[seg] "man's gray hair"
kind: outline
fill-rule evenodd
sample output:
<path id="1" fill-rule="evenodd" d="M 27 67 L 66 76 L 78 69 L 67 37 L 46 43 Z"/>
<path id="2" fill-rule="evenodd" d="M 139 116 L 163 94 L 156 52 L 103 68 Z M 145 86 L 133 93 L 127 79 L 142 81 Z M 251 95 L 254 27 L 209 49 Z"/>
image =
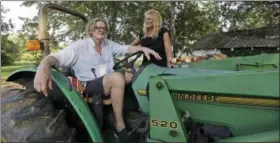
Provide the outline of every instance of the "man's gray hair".
<path id="1" fill-rule="evenodd" d="M 108 35 L 109 31 L 109 27 L 107 23 L 104 19 L 99 18 L 95 18 L 95 19 L 90 20 L 87 25 L 85 30 L 86 32 L 86 37 L 91 37 L 92 36 L 91 33 L 94 29 L 96 25 L 96 23 L 100 21 L 105 23 L 106 28 L 106 32 Z"/>

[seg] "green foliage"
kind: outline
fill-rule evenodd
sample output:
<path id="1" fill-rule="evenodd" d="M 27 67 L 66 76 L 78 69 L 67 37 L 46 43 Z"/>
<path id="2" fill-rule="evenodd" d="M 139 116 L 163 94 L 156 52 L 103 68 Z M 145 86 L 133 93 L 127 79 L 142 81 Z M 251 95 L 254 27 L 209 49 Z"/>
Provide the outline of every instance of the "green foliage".
<path id="1" fill-rule="evenodd" d="M 7 32 L 13 28 L 14 28 L 13 24 L 12 23 L 10 18 L 8 23 L 3 21 L 4 17 L 5 18 L 4 14 L 6 14 L 9 10 L 10 9 L 6 9 L 2 6 L 4 5 L 1 5 L 1 10 L 0 8 L 1 14 L 1 32 L 7 33 L 5 32 Z"/>
<path id="2" fill-rule="evenodd" d="M 207 34 L 227 30 L 232 30 L 250 28 L 255 28 L 265 26 L 271 23 L 271 15 L 279 8 L 279 4 L 276 2 L 266 2 L 228 1 L 223 2 L 209 1 L 174 1 L 173 3 L 165 1 L 53 1 L 53 2 L 80 12 L 84 14 L 89 18 L 94 18 L 101 17 L 108 21 L 110 29 L 109 38 L 117 42 L 124 44 L 130 44 L 142 29 L 143 24 L 144 12 L 151 8 L 158 10 L 161 14 L 168 27 L 170 27 L 171 21 L 171 17 L 175 18 L 175 31 L 174 42 L 173 44 L 175 52 L 177 52 L 183 49 L 189 48 L 189 45 Z M 56 50 L 64 47 L 59 45 L 62 42 L 68 43 L 74 40 L 81 39 L 85 35 L 83 22 L 80 19 L 64 13 L 51 10 L 48 11 L 48 15 L 50 38 L 50 48 Z M 22 30 L 23 37 L 36 38 L 36 30 L 38 27 L 38 17 L 34 17 L 33 19 L 24 19 L 24 26 Z M 26 1 L 22 4 L 28 7 L 34 5 L 38 8 L 48 1 Z M 175 9 L 174 15 L 171 15 L 171 8 Z"/>
<path id="3" fill-rule="evenodd" d="M 29 53 L 32 55 L 32 61 L 36 62 L 35 63 L 35 65 L 39 65 L 39 64 L 41 60 L 41 55 L 40 51 L 33 51 Z"/>
<path id="4" fill-rule="evenodd" d="M 14 28 L 12 24 L 11 20 L 9 20 L 9 23 L 4 22 L 3 20 L 5 16 L 2 15 L 7 13 L 8 9 L 5 9 L 1 4 L 1 34 L 1 65 L 7 65 L 12 64 L 19 59 L 20 52 L 19 47 L 16 43 L 11 40 L 8 39 L 9 35 L 7 32 Z"/>
<path id="5" fill-rule="evenodd" d="M 9 65 L 13 64 L 13 63 L 19 59 L 20 53 L 18 45 L 16 44 L 12 41 L 8 40 L 8 36 L 9 36 L 7 33 L 6 35 L 2 35 L 1 38 L 1 64 L 2 66 Z"/>
<path id="6" fill-rule="evenodd" d="M 188 48 L 192 41 L 194 41 L 202 37 L 211 32 L 215 32 L 218 31 L 218 27 L 219 23 L 218 18 L 218 9 L 215 3 L 217 2 L 214 2 L 200 3 L 188 1 L 189 2 L 182 2 L 178 3 L 178 8 L 180 11 L 177 16 L 175 27 L 176 27 L 176 43 L 175 48 L 179 49 Z M 205 7 L 203 9 L 199 8 L 199 4 L 201 4 L 201 7 Z"/>
<path id="7" fill-rule="evenodd" d="M 279 8 L 279 2 L 275 2 L 259 1 L 258 2 L 248 1 L 242 1 L 238 2 L 219 2 L 220 7 L 223 18 L 224 18 L 222 22 L 225 23 L 226 21 L 230 23 L 230 30 L 244 29 L 248 29 L 262 27 L 271 24 L 271 20 L 272 16 Z"/>

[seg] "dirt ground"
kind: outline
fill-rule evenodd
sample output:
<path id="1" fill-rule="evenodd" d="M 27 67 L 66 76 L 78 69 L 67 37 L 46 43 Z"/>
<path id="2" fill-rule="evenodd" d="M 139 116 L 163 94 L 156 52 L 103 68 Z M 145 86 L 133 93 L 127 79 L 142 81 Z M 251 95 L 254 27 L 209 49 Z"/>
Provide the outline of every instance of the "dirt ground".
<path id="1" fill-rule="evenodd" d="M 1 81 L 0 92 L 2 92 L 9 89 L 16 88 L 22 88 L 22 86 L 16 83 L 12 82 L 6 82 L 6 79 L 2 78 L 1 77 Z"/>

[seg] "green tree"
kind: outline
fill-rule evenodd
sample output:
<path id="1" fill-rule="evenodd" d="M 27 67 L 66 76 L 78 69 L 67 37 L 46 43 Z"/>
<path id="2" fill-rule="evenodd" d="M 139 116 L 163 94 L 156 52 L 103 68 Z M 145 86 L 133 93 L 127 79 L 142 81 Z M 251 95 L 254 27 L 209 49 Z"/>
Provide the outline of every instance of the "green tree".
<path id="1" fill-rule="evenodd" d="M 14 41 L 8 40 L 8 36 L 10 35 L 6 34 L 1 36 L 1 64 L 2 66 L 9 65 L 13 64 L 13 63 L 19 59 L 20 54 L 18 45 L 13 42 Z"/>
<path id="2" fill-rule="evenodd" d="M 8 11 L 8 9 L 6 9 L 1 5 L 1 41 L 1 65 L 3 66 L 12 64 L 19 59 L 20 52 L 19 47 L 16 43 L 11 40 L 8 39 L 9 35 L 9 33 L 8 32 L 14 28 L 14 27 L 12 23 L 11 18 L 8 23 L 3 20 L 5 18 L 4 13 L 5 15 Z"/>
<path id="3" fill-rule="evenodd" d="M 216 2 L 197 2 L 190 1 L 186 2 L 180 2 L 176 5 L 179 7 L 177 7 L 179 11 L 177 15 L 175 27 L 176 27 L 176 50 L 188 49 L 190 44 L 209 33 L 216 32 L 219 30 L 219 21 L 218 16 L 219 18 L 218 8 L 216 4 Z"/>
<path id="4" fill-rule="evenodd" d="M 279 2 L 259 1 L 254 2 L 252 1 L 242 1 L 238 2 L 219 2 L 219 6 L 221 13 L 223 26 L 226 27 L 225 23 L 229 23 L 229 30 L 248 29 L 257 28 L 269 25 L 271 24 L 272 16 L 278 9 L 279 11 Z"/>
<path id="5" fill-rule="evenodd" d="M 144 12 L 151 8 L 159 11 L 172 32 L 172 39 L 175 52 L 177 52 L 183 49 L 188 49 L 190 44 L 191 44 L 200 38 L 210 33 L 228 30 L 232 30 L 250 28 L 254 28 L 264 26 L 270 23 L 270 18 L 275 10 L 279 9 L 279 4 L 276 2 L 234 2 L 196 1 L 176 1 L 172 2 L 162 1 L 94 1 L 53 1 L 53 2 L 69 8 L 71 8 L 84 14 L 89 18 L 101 17 L 108 21 L 110 28 L 109 38 L 120 43 L 127 44 L 131 43 L 139 34 L 142 29 L 143 24 Z M 59 46 L 59 43 L 64 42 L 68 43 L 71 41 L 79 39 L 84 36 L 84 26 L 78 18 L 59 12 L 51 10 L 48 15 L 50 33 L 52 42 L 51 47 L 54 47 L 58 49 L 63 47 Z M 37 17 L 31 20 L 25 20 L 25 26 L 22 31 L 27 33 L 31 31 L 28 27 L 30 27 L 34 30 L 38 27 Z M 29 6 L 36 5 L 38 9 L 43 4 L 48 2 L 45 1 L 27 1 L 22 4 L 27 7 Z M 37 23 L 34 25 L 31 23 Z"/>

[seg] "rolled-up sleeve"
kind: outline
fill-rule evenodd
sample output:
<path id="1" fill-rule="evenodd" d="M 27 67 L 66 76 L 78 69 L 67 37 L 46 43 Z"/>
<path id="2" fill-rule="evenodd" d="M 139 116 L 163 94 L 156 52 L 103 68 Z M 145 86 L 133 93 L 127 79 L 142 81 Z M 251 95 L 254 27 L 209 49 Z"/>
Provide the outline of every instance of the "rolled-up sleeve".
<path id="1" fill-rule="evenodd" d="M 82 43 L 76 42 L 75 42 L 71 44 L 67 47 L 62 50 L 55 53 L 50 54 L 50 56 L 52 56 L 56 58 L 57 62 L 55 66 L 59 68 L 72 67 L 75 63 L 77 61 L 78 53 L 77 55 L 77 50 L 78 46 Z"/>
<path id="2" fill-rule="evenodd" d="M 124 55 L 126 52 L 127 54 L 128 48 L 130 45 L 122 45 L 117 43 L 110 40 L 108 40 L 108 43 L 110 47 L 112 50 L 113 54 L 122 55 Z"/>

